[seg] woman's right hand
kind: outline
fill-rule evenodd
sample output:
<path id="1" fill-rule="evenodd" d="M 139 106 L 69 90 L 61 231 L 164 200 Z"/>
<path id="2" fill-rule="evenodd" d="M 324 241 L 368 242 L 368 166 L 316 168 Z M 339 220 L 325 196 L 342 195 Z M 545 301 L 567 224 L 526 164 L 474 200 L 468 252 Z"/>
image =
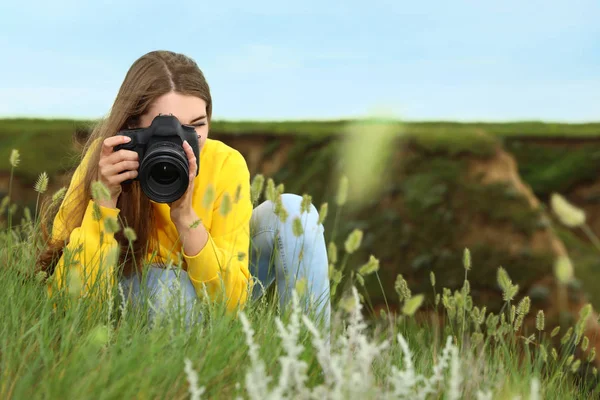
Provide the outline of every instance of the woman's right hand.
<path id="1" fill-rule="evenodd" d="M 117 135 L 108 138 L 103 141 L 99 163 L 98 176 L 98 180 L 104 184 L 108 189 L 111 195 L 111 200 L 99 200 L 98 205 L 109 208 L 116 208 L 117 201 L 122 191 L 121 183 L 129 179 L 134 179 L 138 174 L 137 170 L 139 166 L 138 154 L 133 151 L 123 149 L 113 152 L 115 146 L 127 143 L 131 141 L 129 137 L 121 135 Z"/>

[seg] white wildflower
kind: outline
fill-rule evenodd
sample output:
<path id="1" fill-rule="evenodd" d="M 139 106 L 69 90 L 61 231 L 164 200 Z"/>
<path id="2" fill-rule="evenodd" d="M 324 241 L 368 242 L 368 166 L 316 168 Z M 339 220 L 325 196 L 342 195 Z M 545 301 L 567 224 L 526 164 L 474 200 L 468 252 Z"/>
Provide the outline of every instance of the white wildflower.
<path id="1" fill-rule="evenodd" d="M 352 287 L 351 295 L 346 298 L 346 311 L 340 311 L 348 314 L 344 331 L 334 339 L 331 347 L 311 320 L 301 312 L 297 292 L 292 293 L 292 311 L 289 324 L 285 326 L 280 319 L 275 319 L 282 345 L 283 355 L 278 359 L 280 368 L 278 381 L 274 388 L 269 389 L 273 378 L 267 374 L 265 363 L 259 358 L 257 345 L 254 341 L 254 333 L 244 313 L 239 314 L 249 350 L 250 367 L 245 376 L 245 389 L 250 399 L 344 399 L 348 398 L 375 399 L 408 399 L 423 400 L 444 395 L 449 399 L 460 399 L 465 390 L 465 377 L 461 370 L 463 362 L 459 357 L 458 347 L 454 344 L 452 336 L 448 336 L 441 354 L 433 364 L 432 373 L 429 377 L 418 373 L 408 341 L 401 333 L 397 335 L 398 344 L 403 354 L 401 368 L 392 365 L 388 378 L 380 382 L 375 379 L 373 363 L 382 357 L 384 351 L 390 344 L 386 341 L 379 342 L 369 338 L 366 333 L 367 326 L 362 315 L 362 305 L 356 288 Z M 308 377 L 308 364 L 300 358 L 304 348 L 299 342 L 301 320 L 311 335 L 311 342 L 316 351 L 316 358 L 323 372 L 324 383 L 311 388 L 307 387 Z M 490 382 L 472 394 L 476 399 L 485 400 L 492 399 L 494 383 Z M 531 398 L 537 400 L 539 396 L 539 381 L 535 380 L 531 384 Z M 499 363 L 500 374 L 504 366 Z"/>
<path id="2" fill-rule="evenodd" d="M 329 381 L 333 375 L 331 368 L 331 356 L 330 349 L 311 320 L 305 315 L 303 315 L 302 318 L 305 325 L 312 336 L 312 342 L 313 346 L 317 351 L 317 359 L 324 373 L 325 378 L 328 385 Z"/>
<path id="3" fill-rule="evenodd" d="M 198 388 L 198 376 L 196 372 L 193 368 L 192 363 L 187 357 L 184 360 L 185 365 L 184 369 L 189 383 L 189 390 L 192 400 L 199 400 L 206 389 L 203 387 Z"/>
<path id="4" fill-rule="evenodd" d="M 109 340 L 112 336 L 112 329 L 113 321 L 114 321 L 112 313 L 113 309 L 113 301 L 114 299 L 112 287 L 109 284 L 107 287 L 108 302 L 107 319 L 107 332 Z"/>
<path id="5" fill-rule="evenodd" d="M 124 320 L 126 316 L 127 305 L 126 300 L 127 302 L 124 292 L 123 288 L 122 283 L 118 282 L 118 289 L 122 300 L 120 305 L 121 315 L 121 319 Z"/>
<path id="6" fill-rule="evenodd" d="M 424 400 L 431 394 L 437 392 L 433 389 L 438 385 L 438 383 L 443 381 L 444 377 L 443 374 L 449 363 L 450 358 L 452 354 L 453 346 L 452 340 L 452 336 L 448 336 L 446 341 L 446 345 L 442 351 L 441 357 L 438 363 L 434 365 L 433 370 L 432 376 L 428 379 L 424 379 L 424 385 L 423 389 L 419 393 L 418 398 Z"/>
<path id="7" fill-rule="evenodd" d="M 450 378 L 448 396 L 449 400 L 457 400 L 461 398 L 461 382 L 462 380 L 460 368 L 461 368 L 460 363 L 459 355 L 457 347 L 452 347 L 452 354 L 450 366 Z"/>
<path id="8" fill-rule="evenodd" d="M 244 312 L 242 311 L 239 316 L 244 332 L 245 332 L 247 345 L 249 349 L 250 367 L 245 379 L 246 387 L 250 399 L 264 399 L 268 398 L 269 389 L 268 388 L 272 378 L 267 375 L 264 362 L 259 358 L 258 351 L 258 345 L 255 344 L 253 338 L 254 332 Z"/>
<path id="9" fill-rule="evenodd" d="M 324 372 L 325 383 L 314 388 L 312 392 L 312 398 L 330 398 L 334 399 L 357 398 L 372 398 L 377 387 L 375 383 L 372 367 L 374 361 L 389 344 L 385 341 L 379 344 L 371 343 L 363 332 L 367 327 L 362 316 L 362 305 L 356 288 L 352 287 L 352 297 L 349 297 L 354 300 L 354 306 L 349 308 L 350 314 L 345 332 L 338 337 L 335 345 L 336 351 L 331 353 L 328 346 L 312 323 L 304 316 L 303 321 L 312 335 L 312 342 L 317 352 L 317 358 Z"/>
<path id="10" fill-rule="evenodd" d="M 487 390 L 488 391 L 482 391 L 478 390 L 476 396 L 477 400 L 492 400 L 492 395 L 491 391 Z"/>
<path id="11" fill-rule="evenodd" d="M 392 366 L 392 375 L 391 384 L 393 388 L 392 392 L 390 394 L 392 398 L 411 398 L 419 381 L 420 381 L 424 378 L 415 374 L 414 366 L 412 360 L 412 355 L 408 345 L 404 338 L 401 334 L 398 334 L 397 338 L 404 355 L 403 364 L 404 369 L 401 371 L 394 366 Z"/>
<path id="12" fill-rule="evenodd" d="M 297 390 L 288 394 L 290 398 L 307 398 L 309 394 L 304 384 L 308 378 L 306 374 L 308 367 L 305 361 L 300 361 L 299 358 L 303 350 L 303 346 L 298 345 L 298 341 L 300 330 L 300 308 L 297 293 L 292 290 L 292 303 L 293 309 L 290 323 L 287 329 L 278 317 L 276 322 L 282 342 L 283 348 L 286 354 L 278 359 L 282 369 L 280 375 L 279 384 L 272 394 L 272 398 L 283 398 L 286 390 Z"/>
<path id="13" fill-rule="evenodd" d="M 529 399 L 532 400 L 539 400 L 540 398 L 540 386 L 539 381 L 537 377 L 534 377 L 531 382 L 530 392 L 530 396 Z"/>
<path id="14" fill-rule="evenodd" d="M 375 359 L 389 344 L 384 341 L 382 344 L 370 343 L 367 338 L 363 333 L 367 327 L 362 315 L 362 305 L 356 288 L 352 286 L 352 292 L 356 305 L 350 316 L 347 331 L 347 340 L 342 341 L 348 352 L 355 348 L 355 361 L 351 372 L 347 378 L 348 394 L 355 395 L 359 398 L 365 398 L 374 382 L 374 378 L 372 370 L 372 364 Z"/>

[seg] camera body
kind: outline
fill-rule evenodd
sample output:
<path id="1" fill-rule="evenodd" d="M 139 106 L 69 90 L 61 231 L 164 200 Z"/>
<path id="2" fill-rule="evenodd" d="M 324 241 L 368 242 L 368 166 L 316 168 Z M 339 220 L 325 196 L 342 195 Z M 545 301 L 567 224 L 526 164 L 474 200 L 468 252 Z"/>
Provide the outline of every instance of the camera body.
<path id="1" fill-rule="evenodd" d="M 183 147 L 184 139 L 190 144 L 196 157 L 197 175 L 199 170 L 199 141 L 194 127 L 181 124 L 175 116 L 158 114 L 153 120 L 150 126 L 146 128 L 130 129 L 120 131 L 116 134 L 131 137 L 131 142 L 115 146 L 114 151 L 123 149 L 137 152 L 139 159 L 138 175 L 135 179 L 122 182 L 128 184 L 139 180 L 142 191 L 151 200 L 158 203 L 171 203 L 182 197 L 189 185 L 189 163 Z"/>

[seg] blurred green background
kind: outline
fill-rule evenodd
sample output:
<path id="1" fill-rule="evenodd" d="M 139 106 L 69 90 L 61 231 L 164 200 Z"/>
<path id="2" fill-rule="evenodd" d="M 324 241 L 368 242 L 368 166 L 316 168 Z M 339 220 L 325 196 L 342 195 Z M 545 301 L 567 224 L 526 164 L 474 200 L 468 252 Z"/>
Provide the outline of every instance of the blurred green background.
<path id="1" fill-rule="evenodd" d="M 468 246 L 473 253 L 472 292 L 492 308 L 501 302 L 494 275 L 497 267 L 504 266 L 514 280 L 543 307 L 551 298 L 551 290 L 539 282 L 552 274 L 553 261 L 566 249 L 575 266 L 577 279 L 570 284 L 574 300 L 589 300 L 600 307 L 600 255 L 583 233 L 560 225 L 548 208 L 549 196 L 556 191 L 586 212 L 590 229 L 600 235 L 600 123 L 580 124 L 547 124 L 542 122 L 500 123 L 415 122 L 386 124 L 391 132 L 384 154 L 370 147 L 379 131 L 367 123 L 340 120 L 295 122 L 212 122 L 211 136 L 236 148 L 245 156 L 253 176 L 259 173 L 285 184 L 286 192 L 311 194 L 317 207 L 324 202 L 330 202 L 330 216 L 326 222 L 327 238 L 342 248 L 345 237 L 353 228 L 364 230 L 363 248 L 349 260 L 350 269 L 358 267 L 372 254 L 381 260 L 380 274 L 387 299 L 393 303 L 395 277 L 400 272 L 406 277 L 414 291 L 426 294 L 431 302 L 433 297 L 428 274 L 434 270 L 441 285 L 457 289 L 462 283 L 462 250 Z M 35 206 L 35 194 L 32 187 L 39 174 L 44 170 L 50 175 L 51 191 L 67 184 L 65 173 L 76 165 L 79 149 L 76 144 L 85 139 L 94 121 L 78 120 L 0 119 L 0 196 L 6 195 L 9 172 L 9 154 L 14 147 L 20 151 L 21 162 L 14 172 L 14 196 L 22 205 Z M 349 166 L 368 168 L 373 159 L 381 161 L 377 175 L 360 179 L 381 178 L 376 192 L 359 193 L 360 205 L 349 204 L 340 210 L 339 224 L 334 224 L 335 198 L 339 180 Z M 379 283 L 370 276 L 365 282 L 374 308 L 381 307 L 385 302 Z M 345 157 L 349 127 L 354 127 L 360 148 L 353 160 Z M 361 187 L 360 182 L 350 180 L 350 187 Z"/>

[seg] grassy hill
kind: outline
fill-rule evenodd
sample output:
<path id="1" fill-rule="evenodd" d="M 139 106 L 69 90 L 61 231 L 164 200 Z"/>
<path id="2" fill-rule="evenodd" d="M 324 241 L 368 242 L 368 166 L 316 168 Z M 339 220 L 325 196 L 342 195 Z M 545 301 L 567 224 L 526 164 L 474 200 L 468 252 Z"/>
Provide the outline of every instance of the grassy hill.
<path id="1" fill-rule="evenodd" d="M 26 181 L 33 181 L 40 172 L 45 170 L 51 176 L 73 166 L 76 160 L 72 151 L 73 139 L 75 131 L 87 131 L 95 122 L 91 120 L 50 119 L 32 119 L 15 118 L 11 119 L 0 119 L 0 172 L 8 170 L 8 156 L 13 148 L 20 149 L 22 162 L 17 174 Z M 515 138 L 579 138 L 584 139 L 600 137 L 600 123 L 570 124 L 535 122 L 489 123 L 465 123 L 441 121 L 439 122 L 414 122 L 398 123 L 398 133 L 414 138 L 423 144 L 435 149 L 442 147 L 446 150 L 451 146 L 457 153 L 468 148 L 472 153 L 476 149 L 484 154 L 490 147 L 490 134 L 499 140 Z M 211 133 L 215 138 L 224 135 L 243 135 L 256 134 L 282 136 L 296 135 L 320 137 L 341 135 L 352 121 L 342 120 L 338 121 L 305 121 L 271 122 L 237 121 L 214 121 L 211 128 Z"/>

